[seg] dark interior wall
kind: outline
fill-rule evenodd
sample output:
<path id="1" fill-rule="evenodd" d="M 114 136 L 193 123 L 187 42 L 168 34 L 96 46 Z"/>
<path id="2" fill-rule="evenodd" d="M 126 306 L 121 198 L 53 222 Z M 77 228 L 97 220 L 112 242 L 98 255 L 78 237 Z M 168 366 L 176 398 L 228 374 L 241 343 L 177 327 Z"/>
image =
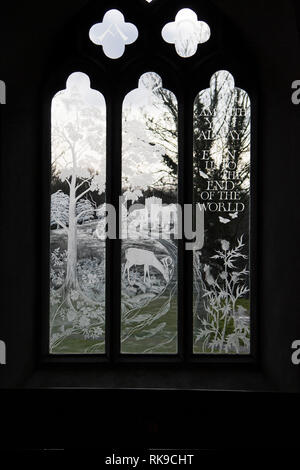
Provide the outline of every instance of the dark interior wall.
<path id="1" fill-rule="evenodd" d="M 39 281 L 40 272 L 39 251 L 40 216 L 39 212 L 41 155 L 42 151 L 41 87 L 55 50 L 60 46 L 56 38 L 63 40 L 63 30 L 89 2 L 76 0 L 50 1 L 38 2 L 8 2 L 1 6 L 0 51 L 0 78 L 7 84 L 7 104 L 1 107 L 1 248 L 1 271 L 3 275 L 1 290 L 0 338 L 7 342 L 7 365 L 0 368 L 0 387 L 65 385 L 69 386 L 148 387 L 239 389 L 268 389 L 288 391 L 300 391 L 300 368 L 291 364 L 291 343 L 300 337 L 300 324 L 298 275 L 299 259 L 299 231 L 298 182 L 299 166 L 298 149 L 300 108 L 291 103 L 291 82 L 300 78 L 299 63 L 300 54 L 296 12 L 293 3 L 283 0 L 215 0 L 210 2 L 226 15 L 243 36 L 256 61 L 259 91 L 258 138 L 258 270 L 259 295 L 258 302 L 260 349 L 258 371 L 246 370 L 241 366 L 229 372 L 220 366 L 200 368 L 198 376 L 189 377 L 183 369 L 175 381 L 167 382 L 159 372 L 155 383 L 146 369 L 108 371 L 103 379 L 87 369 L 81 379 L 69 368 L 52 371 L 51 379 L 46 371 L 33 374 L 36 369 L 38 324 L 40 304 Z"/>
<path id="2" fill-rule="evenodd" d="M 259 311 L 261 330 L 261 355 L 263 366 L 274 384 L 285 390 L 300 390 L 300 369 L 291 364 L 291 343 L 300 336 L 300 317 L 298 280 L 299 254 L 298 248 L 300 223 L 298 206 L 299 198 L 297 181 L 299 170 L 299 139 L 300 109 L 291 103 L 291 83 L 299 77 L 300 61 L 299 36 L 297 29 L 299 25 L 299 2 L 266 1 L 244 2 L 233 1 L 229 2 L 217 1 L 218 6 L 238 24 L 247 43 L 257 59 L 257 72 L 260 83 L 260 99 L 258 153 L 259 162 L 258 203 L 259 218 L 258 237 L 259 286 L 260 290 L 259 303 Z"/>

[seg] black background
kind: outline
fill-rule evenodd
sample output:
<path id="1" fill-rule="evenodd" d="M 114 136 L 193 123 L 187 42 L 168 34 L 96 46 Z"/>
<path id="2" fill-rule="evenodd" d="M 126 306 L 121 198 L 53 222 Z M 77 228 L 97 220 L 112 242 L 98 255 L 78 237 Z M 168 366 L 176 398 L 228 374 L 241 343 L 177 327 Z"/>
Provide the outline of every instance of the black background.
<path id="1" fill-rule="evenodd" d="M 188 372 L 182 371 L 176 380 L 166 383 L 162 372 L 154 380 L 144 367 L 130 376 L 126 370 L 116 377 L 109 375 L 103 381 L 101 375 L 87 368 L 82 377 L 74 368 L 38 369 L 36 336 L 40 302 L 38 290 L 40 274 L 39 246 L 41 186 L 36 183 L 40 179 L 42 146 L 41 99 L 46 74 L 56 66 L 55 52 L 64 47 L 64 28 L 81 16 L 79 11 L 89 3 L 83 0 L 53 0 L 40 2 L 6 2 L 1 4 L 0 51 L 0 78 L 7 83 L 7 104 L 0 107 L 1 129 L 1 260 L 0 264 L 3 277 L 1 288 L 0 338 L 8 344 L 8 364 L 0 367 L 0 409 L 3 434 L 1 448 L 79 447 L 146 447 L 153 446 L 178 448 L 261 447 L 286 447 L 298 444 L 300 368 L 291 364 L 291 342 L 300 338 L 299 285 L 299 147 L 300 107 L 291 103 L 291 83 L 300 78 L 299 15 L 299 1 L 217 0 L 208 2 L 228 18 L 244 39 L 256 65 L 249 61 L 249 70 L 244 65 L 244 74 L 257 77 L 259 97 L 257 145 L 257 240 L 257 281 L 259 285 L 258 313 L 259 317 L 259 359 L 256 368 L 206 366 L 199 369 L 197 380 L 189 380 Z M 95 387 L 99 390 L 69 390 L 75 387 Z M 20 390 L 33 387 L 47 390 Z M 174 390 L 149 390 L 160 387 Z M 58 387 L 64 390 L 48 390 Z"/>

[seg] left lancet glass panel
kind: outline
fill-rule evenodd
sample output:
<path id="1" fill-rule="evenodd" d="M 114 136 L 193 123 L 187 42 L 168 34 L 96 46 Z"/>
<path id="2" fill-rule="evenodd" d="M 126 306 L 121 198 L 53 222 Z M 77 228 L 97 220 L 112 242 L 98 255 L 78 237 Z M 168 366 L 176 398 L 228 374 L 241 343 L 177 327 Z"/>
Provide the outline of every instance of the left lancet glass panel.
<path id="1" fill-rule="evenodd" d="M 60 91 L 53 97 L 51 111 L 51 209 L 50 232 L 50 319 L 49 346 L 51 354 L 97 354 L 105 352 L 105 239 L 101 222 L 105 215 L 106 145 L 106 107 L 103 95 L 90 87 L 89 76 L 80 72 L 75 72 L 69 76 L 64 90 Z"/>
<path id="2" fill-rule="evenodd" d="M 177 100 L 173 93 L 162 87 L 162 80 L 154 71 L 141 75 L 138 88 L 128 93 L 123 102 L 122 128 L 122 196 L 120 205 L 122 217 L 121 231 L 122 237 L 121 330 L 121 353 L 156 354 L 177 354 L 177 231 L 179 212 L 177 201 L 177 169 L 178 155 L 177 132 Z"/>

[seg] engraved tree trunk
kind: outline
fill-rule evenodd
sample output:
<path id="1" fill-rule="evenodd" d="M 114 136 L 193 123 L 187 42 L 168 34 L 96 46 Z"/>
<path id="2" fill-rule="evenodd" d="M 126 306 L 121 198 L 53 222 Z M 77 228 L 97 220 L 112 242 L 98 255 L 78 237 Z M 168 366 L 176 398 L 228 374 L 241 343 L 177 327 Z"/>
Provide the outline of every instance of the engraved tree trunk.
<path id="1" fill-rule="evenodd" d="M 69 216 L 68 240 L 67 257 L 67 270 L 65 287 L 66 291 L 75 290 L 78 288 L 77 270 L 77 231 L 76 208 L 76 179 L 75 168 L 74 170 L 70 184 Z"/>

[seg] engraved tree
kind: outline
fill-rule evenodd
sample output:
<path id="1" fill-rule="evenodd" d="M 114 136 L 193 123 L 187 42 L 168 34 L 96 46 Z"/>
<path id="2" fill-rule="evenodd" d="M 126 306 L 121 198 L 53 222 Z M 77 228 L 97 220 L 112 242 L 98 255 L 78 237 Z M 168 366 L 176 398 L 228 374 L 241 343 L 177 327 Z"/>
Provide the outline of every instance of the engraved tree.
<path id="1" fill-rule="evenodd" d="M 64 219 L 65 212 L 52 210 L 53 220 L 66 231 L 68 239 L 67 246 L 67 266 L 64 287 L 65 292 L 72 290 L 79 290 L 77 274 L 77 225 L 80 220 L 91 213 L 91 205 L 84 199 L 92 192 L 104 193 L 105 187 L 105 174 L 104 170 L 105 160 L 105 118 L 102 99 L 100 94 L 89 88 L 89 82 L 88 78 L 80 83 L 72 84 L 72 75 L 68 81 L 67 89 L 57 94 L 54 98 L 52 104 L 52 158 L 55 162 L 56 172 L 61 181 L 67 183 L 69 203 L 68 212 L 68 224 Z M 78 211 L 79 207 L 83 209 Z"/>

